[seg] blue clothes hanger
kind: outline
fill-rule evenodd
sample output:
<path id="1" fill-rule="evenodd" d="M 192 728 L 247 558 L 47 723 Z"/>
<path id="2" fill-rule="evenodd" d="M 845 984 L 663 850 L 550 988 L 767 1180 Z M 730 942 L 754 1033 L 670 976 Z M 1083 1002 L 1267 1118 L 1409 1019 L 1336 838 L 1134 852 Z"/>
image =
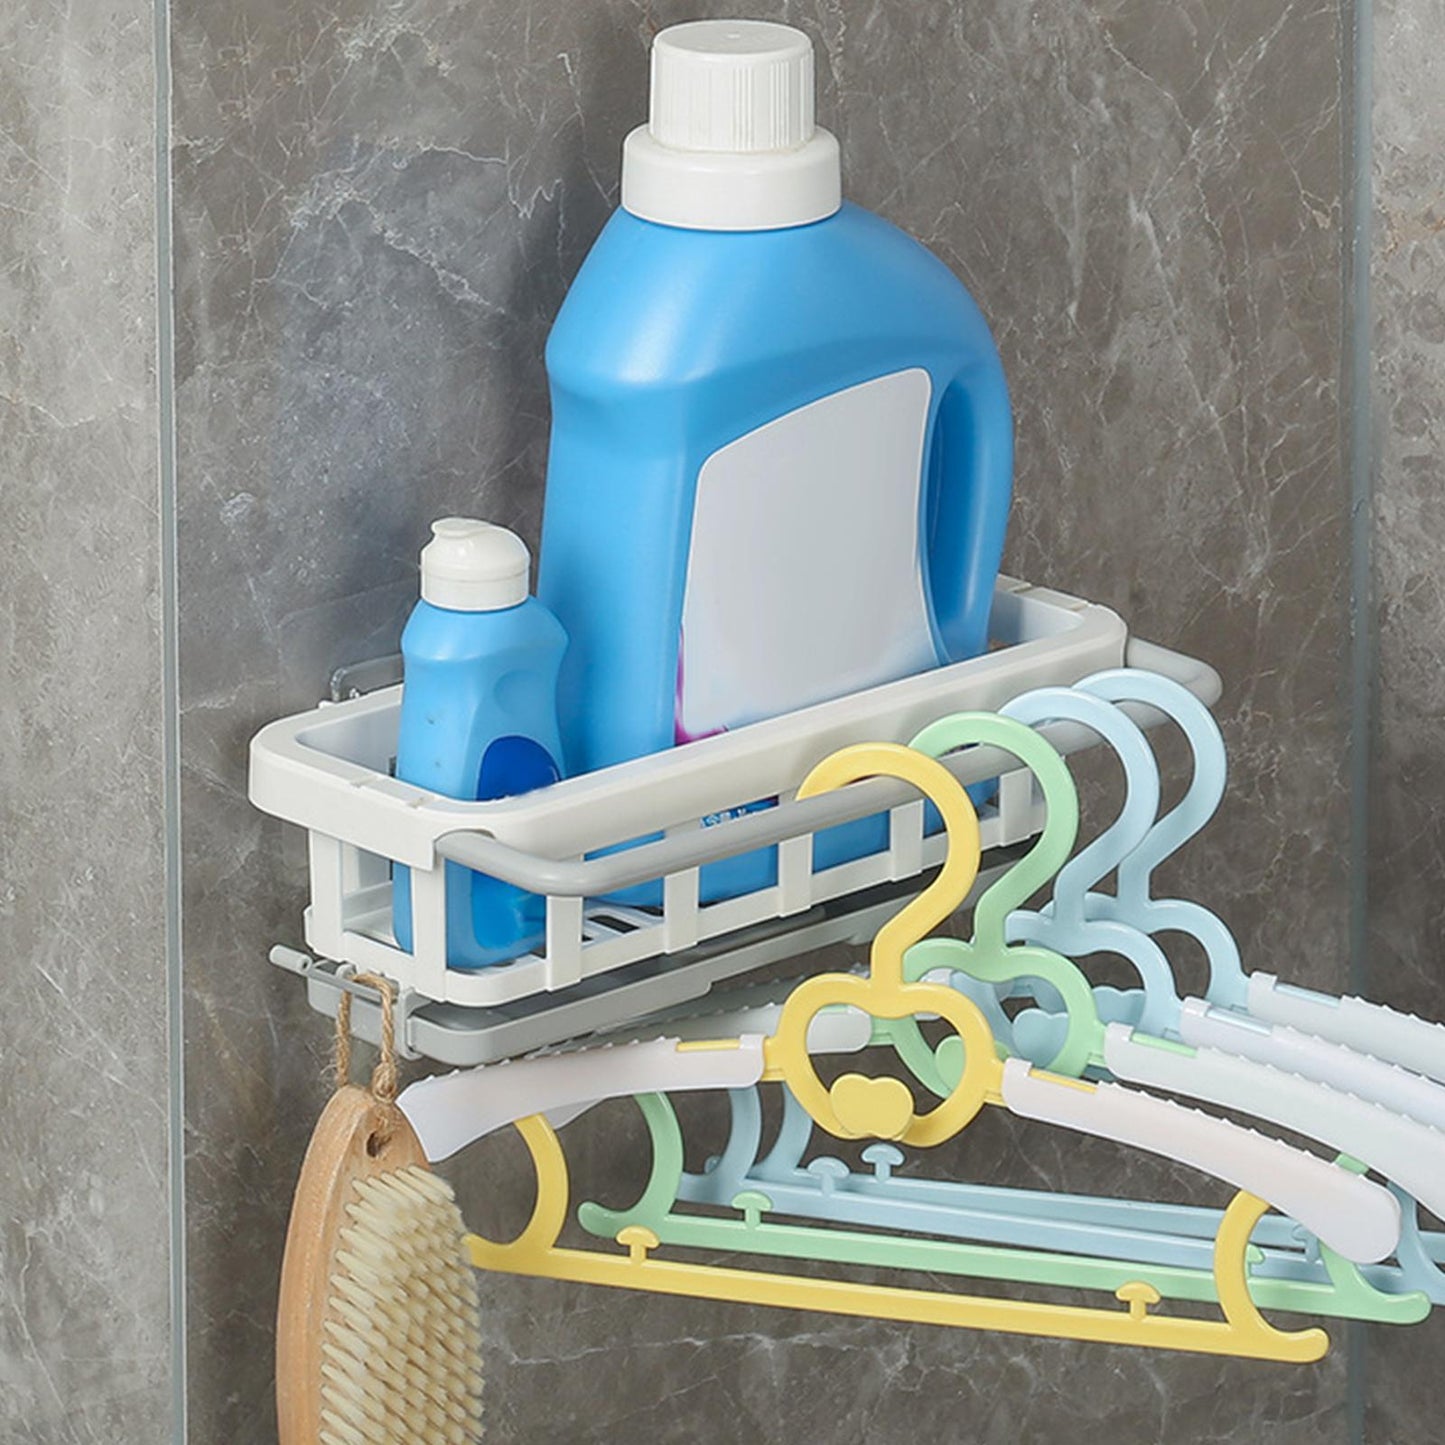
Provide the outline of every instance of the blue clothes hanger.
<path id="1" fill-rule="evenodd" d="M 1077 822 L 1077 799 L 1069 769 L 1039 733 L 1016 718 L 965 712 L 932 724 L 911 745 L 936 757 L 967 745 L 990 744 L 1013 754 L 1032 771 L 1043 789 L 1047 811 L 1044 829 L 1034 847 L 977 899 L 972 940 L 930 938 L 910 948 L 905 962 L 908 977 L 919 978 L 947 970 L 952 983 L 969 977 L 991 986 L 1041 979 L 1058 988 L 1066 1003 L 1060 1044 L 1047 1067 L 1082 1078 L 1086 1068 L 1101 1068 L 1121 1080 L 1165 1090 L 1248 1114 L 1317 1140 L 1339 1153 L 1363 1160 L 1410 1191 L 1435 1212 L 1445 1212 L 1445 1134 L 1411 1116 L 1361 1100 L 1340 1089 L 1237 1054 L 1173 1042 L 1100 1017 L 1089 981 L 1066 956 L 1036 943 L 1020 944 L 1006 938 L 1008 918 L 1069 859 Z M 947 1092 L 958 1066 L 947 1056 L 954 1042 L 946 1039 L 936 1055 L 911 1019 L 898 1019 L 890 1027 L 893 1044 L 911 1071 L 933 1092 Z M 1067 690 L 1047 690 L 1042 703 L 1021 699 L 1010 706 L 1040 721 L 1094 711 Z M 1178 1004 L 1167 965 L 1150 983 L 1163 979 L 1170 1008 Z"/>
<path id="2" fill-rule="evenodd" d="M 1071 689 L 1042 689 L 1016 699 L 1004 712 L 1034 725 L 1057 716 L 1089 725 L 1114 748 L 1124 769 L 1128 791 L 1118 819 L 1059 871 L 1050 901 L 1037 912 L 1019 910 L 1008 918 L 1009 940 L 1046 945 L 1074 958 L 1108 950 L 1130 959 L 1141 974 L 1144 990 L 1095 986 L 1094 997 L 1101 1018 L 1137 1024 L 1146 1032 L 1220 1050 L 1320 1082 L 1445 1130 L 1445 1090 L 1424 1077 L 1288 1027 L 1254 1019 L 1220 1001 L 1247 999 L 1248 985 L 1232 934 L 1214 912 L 1190 900 L 1153 898 L 1149 887 L 1155 867 L 1202 828 L 1215 811 L 1223 790 L 1223 742 L 1211 714 L 1185 688 L 1164 678 L 1137 670 L 1115 668 Z M 1198 760 L 1183 799 L 1162 818 L 1144 820 L 1159 797 L 1157 764 L 1141 733 L 1114 704 L 1125 701 L 1144 702 L 1179 723 Z M 1003 1036 L 1031 1060 L 1053 1056 L 1069 1022 L 1049 990 L 1025 983 L 1041 1006 L 1019 1013 Z M 1180 999 L 1168 960 L 1151 935 L 1176 931 L 1195 937 L 1204 948 L 1212 970 L 1209 999 Z M 1116 895 L 1092 890 L 1116 869 L 1120 883 Z M 968 988 L 977 1000 L 978 984 Z"/>
<path id="3" fill-rule="evenodd" d="M 1171 975 L 1142 968 L 1143 992 L 1095 988 L 1101 1015 L 1150 1021 L 1151 1030 L 1238 1055 L 1342 1090 L 1438 1128 L 1445 1127 L 1445 1091 L 1426 1077 L 1297 1030 L 1240 1015 L 1249 998 L 1249 985 L 1233 935 L 1215 913 L 1194 901 L 1152 897 L 1153 870 L 1205 826 L 1217 809 L 1225 786 L 1226 756 L 1221 733 L 1208 709 L 1183 687 L 1155 674 L 1116 668 L 1083 681 L 1067 702 L 1067 689 L 1044 689 L 1017 700 L 1004 711 L 1024 722 L 1041 723 L 1055 714 L 1090 724 L 1113 746 L 1124 768 L 1130 795 L 1117 821 L 1059 872 L 1050 902 L 1038 913 L 1017 912 L 1009 918 L 1009 939 L 1046 945 L 1076 956 L 1107 949 L 1134 957 L 1108 930 L 1131 927 L 1141 938 L 1159 932 L 1182 932 L 1197 939 L 1210 964 L 1209 1000 L 1179 1000 Z M 1181 727 L 1195 758 L 1193 774 L 1181 802 L 1140 833 L 1133 797 L 1157 808 L 1158 776 L 1151 752 L 1147 765 L 1139 755 L 1142 733 L 1130 739 L 1125 729 L 1099 727 L 1079 701 L 1083 695 L 1113 704 L 1129 701 L 1152 705 Z M 1423 1290 L 1434 1298 L 1445 1282 L 1418 1227 L 1416 1206 L 1410 1201 L 1396 1285 Z M 1028 1057 L 1050 1056 L 1057 1047 L 1067 1019 L 1044 1007 L 1026 1010 L 1014 1020 L 1012 1040 Z M 1117 894 L 1089 890 L 1117 868 Z"/>
<path id="4" fill-rule="evenodd" d="M 1209 964 L 1209 983 L 1204 1000 L 1188 999 L 1166 1026 L 1190 1044 L 1209 1045 L 1323 1082 L 1440 1128 L 1445 1128 L 1445 1091 L 1426 1077 L 1445 1078 L 1445 1060 L 1432 1059 L 1433 1070 L 1417 1071 L 1406 1059 L 1391 1059 L 1389 1048 L 1399 1016 L 1359 1000 L 1334 1000 L 1332 1011 L 1307 1002 L 1327 998 L 1282 986 L 1271 975 L 1246 974 L 1235 938 L 1215 912 L 1193 900 L 1154 898 L 1151 885 L 1155 868 L 1201 831 L 1217 810 L 1227 778 L 1227 754 L 1221 732 L 1210 710 L 1178 682 L 1137 669 L 1110 669 L 1078 683 L 1077 690 L 1114 704 L 1133 701 L 1155 708 L 1180 728 L 1193 755 L 1193 773 L 1184 795 L 1118 863 L 1116 893 L 1088 890 L 1107 875 L 1101 871 L 1081 892 L 1059 890 L 1042 912 L 1076 919 L 1081 910 L 1088 918 L 1131 926 L 1142 934 L 1181 933 L 1197 940 Z M 1146 974 L 1143 999 L 1114 990 L 1096 991 L 1101 1009 L 1118 1018 L 1159 1016 L 1148 998 L 1151 986 L 1160 1005 L 1172 1010 L 1178 995 Z M 1354 1021 L 1343 1033 L 1292 1026 L 1275 1005 L 1284 998 L 1288 1014 L 1303 996 L 1309 1022 L 1328 1026 L 1332 1017 Z M 1381 1026 L 1375 1034 L 1360 1025 L 1373 1018 Z M 1427 1033 L 1440 1026 L 1407 1019 Z"/>

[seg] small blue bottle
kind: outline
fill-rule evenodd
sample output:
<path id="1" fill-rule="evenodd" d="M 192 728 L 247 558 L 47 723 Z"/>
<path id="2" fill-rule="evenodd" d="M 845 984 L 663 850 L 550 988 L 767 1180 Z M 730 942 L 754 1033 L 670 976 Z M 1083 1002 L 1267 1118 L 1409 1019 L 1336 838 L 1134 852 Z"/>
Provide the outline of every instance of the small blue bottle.
<path id="1" fill-rule="evenodd" d="M 556 781 L 561 775 L 562 748 L 557 717 L 557 680 L 568 638 L 552 612 L 528 594 L 529 551 L 520 538 L 504 528 L 475 520 L 448 518 L 433 523 L 433 539 L 421 553 L 421 597 L 402 634 L 404 681 L 396 766 L 397 778 L 459 800 L 484 800 L 517 795 Z M 505 962 L 541 943 L 545 935 L 545 900 L 506 883 L 447 862 L 447 965 L 465 970 Z M 398 945 L 409 952 L 413 945 L 410 869 L 398 864 L 393 873 L 393 924 Z"/>
<path id="2" fill-rule="evenodd" d="M 978 305 L 940 259 L 891 223 L 842 200 L 838 142 L 814 122 L 813 46 L 801 31 L 763 21 L 703 21 L 667 28 L 653 40 L 650 120 L 625 140 L 620 208 L 607 223 L 571 287 L 546 345 L 553 412 L 538 593 L 566 627 L 571 646 L 559 683 L 564 742 L 573 772 L 588 772 L 982 653 L 1012 492 L 1012 415 L 1000 357 Z M 768 885 L 776 873 L 771 849 L 713 864 L 701 873 L 704 902 Z M 866 820 L 818 835 L 813 866 L 821 870 L 884 845 L 885 822 Z M 632 892 L 628 901 L 657 903 L 656 887 Z"/>

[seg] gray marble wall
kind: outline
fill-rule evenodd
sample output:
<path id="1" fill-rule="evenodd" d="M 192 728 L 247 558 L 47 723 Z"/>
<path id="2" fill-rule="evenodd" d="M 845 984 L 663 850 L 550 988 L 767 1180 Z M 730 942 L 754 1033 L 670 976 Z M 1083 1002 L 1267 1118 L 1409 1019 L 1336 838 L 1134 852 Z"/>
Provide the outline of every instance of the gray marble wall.
<path id="1" fill-rule="evenodd" d="M 1445 5 L 1439 0 L 1379 0 L 1374 9 L 1372 309 L 1373 321 L 1371 413 L 1374 469 L 1377 657 L 1376 730 L 1371 778 L 1370 987 L 1373 997 L 1431 1018 L 1445 1018 L 1445 674 L 1440 662 L 1445 636 L 1445 150 Z M 1409 1332 L 1373 1331 L 1368 1352 L 1369 1406 L 1367 1440 L 1395 1445 L 1429 1437 L 1438 1430 L 1439 1392 L 1433 1371 L 1445 1344 L 1445 1324 L 1436 1318 Z"/>
<path id="2" fill-rule="evenodd" d="M 8 5 L 0 13 L 0 680 L 0 951 L 7 971 L 0 1048 L 0 1438 L 18 1445 L 167 1440 L 172 1417 L 164 852 L 161 747 L 160 539 L 156 357 L 153 8 L 148 0 L 117 0 L 104 7 Z"/>
<path id="3" fill-rule="evenodd" d="M 325 1029 L 263 957 L 272 940 L 298 940 L 303 864 L 294 839 L 245 804 L 245 742 L 261 722 L 314 701 L 333 666 L 390 649 L 415 586 L 414 554 L 433 515 L 477 510 L 537 538 L 547 414 L 540 346 L 570 277 L 615 199 L 619 140 L 640 114 L 650 33 L 698 10 L 677 2 L 380 0 L 173 0 L 179 566 L 162 582 L 155 308 L 153 10 L 118 0 L 103 9 L 22 6 L 0 21 L 0 126 L 8 201 L 0 216 L 0 621 L 7 639 L 0 758 L 0 934 L 17 978 L 0 1026 L 0 1099 L 13 1107 L 0 1176 L 0 1436 L 21 1441 L 163 1440 L 171 1429 L 161 601 L 163 585 L 180 592 L 190 1425 L 194 1441 L 271 1439 L 270 1318 L 289 1191 L 321 1089 Z M 1345 983 L 1348 491 L 1339 449 L 1342 32 L 1337 6 L 1272 0 L 1222 11 L 1201 1 L 729 3 L 711 13 L 769 13 L 806 27 L 820 44 L 821 114 L 843 140 L 849 193 L 919 234 L 967 279 L 997 330 L 1018 403 L 1019 483 L 1009 567 L 1119 607 L 1141 634 L 1203 655 L 1222 669 L 1236 779 L 1222 818 L 1175 875 L 1232 919 L 1251 964 L 1336 990 Z M 1345 1440 L 1341 1355 L 1304 1371 L 946 1333 L 488 1279 L 493 1439 L 856 1440 L 976 1438 Z M 1439 675 L 1445 244 L 1441 0 L 1379 0 L 1374 9 L 1373 419 L 1378 657 L 1369 890 L 1371 992 L 1399 1006 L 1445 1017 L 1440 972 L 1444 698 Z M 1369 1337 L 1367 1440 L 1411 1443 L 1433 1432 L 1439 1323 Z M 946 1165 L 997 1178 L 1114 1185 L 1111 1155 L 989 1122 Z M 482 1225 L 523 1208 L 528 1186 L 512 1144 L 498 1140 L 462 1179 L 469 1210 Z M 631 1127 L 615 1112 L 582 1132 L 582 1165 L 603 1192 L 618 1190 Z M 1122 1187 L 1187 1195 L 1194 1182 L 1135 1164 Z"/>
<path id="4" fill-rule="evenodd" d="M 245 803 L 245 742 L 270 717 L 311 704 L 334 665 L 388 649 L 414 587 L 413 557 L 432 516 L 480 511 L 537 538 L 547 419 L 541 345 L 568 281 L 615 199 L 620 138 L 642 114 L 649 34 L 704 7 L 676 2 L 377 0 L 173 0 L 177 298 L 191 1422 L 196 1441 L 268 1439 L 270 1322 L 285 1210 L 310 1119 L 320 1105 L 324 1028 L 263 958 L 271 941 L 299 939 L 303 868 L 292 839 Z M 1254 962 L 1332 988 L 1344 984 L 1347 494 L 1337 443 L 1341 237 L 1339 16 L 1334 4 L 1276 0 L 1223 8 L 1200 1 L 727 3 L 712 13 L 766 13 L 802 24 L 819 42 L 822 118 L 841 136 L 850 195 L 916 232 L 965 277 L 995 325 L 1017 399 L 1020 468 L 1010 567 L 1121 608 L 1142 635 L 1199 652 L 1222 669 L 1237 778 L 1227 813 L 1184 866 L 1183 880 L 1228 913 Z M 490 1278 L 493 1438 L 660 1441 L 957 1439 L 1083 1439 L 1344 1441 L 1342 1362 L 1296 1370 L 880 1326 Z M 1036 1142 L 1026 1157 L 999 1131 L 971 1145 L 975 1164 L 1087 1186 L 1111 1178 L 1107 1160 Z M 504 1205 L 525 1189 L 500 1143 L 484 1171 Z M 604 1121 L 583 1144 L 605 1180 L 624 1126 Z M 468 1209 L 487 1217 L 487 1190 L 468 1184 Z M 1128 1181 L 1145 1190 L 1170 1183 L 1142 1169 Z"/>

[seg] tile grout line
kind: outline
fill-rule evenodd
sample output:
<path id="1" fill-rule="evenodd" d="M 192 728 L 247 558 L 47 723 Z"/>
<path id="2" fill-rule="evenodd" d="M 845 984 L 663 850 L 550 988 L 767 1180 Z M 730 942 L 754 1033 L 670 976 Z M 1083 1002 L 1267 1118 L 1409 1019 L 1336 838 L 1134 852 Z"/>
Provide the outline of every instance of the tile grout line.
<path id="1" fill-rule="evenodd" d="M 1348 985 L 1350 993 L 1365 995 L 1369 990 L 1370 761 L 1375 723 L 1374 694 L 1373 464 L 1370 405 L 1371 363 L 1372 75 L 1372 0 L 1347 0 L 1341 14 L 1346 63 L 1342 79 L 1345 92 L 1342 363 L 1344 450 L 1350 498 L 1350 642 L 1348 779 L 1350 806 L 1349 839 L 1349 914 Z M 1346 1417 L 1349 1445 L 1364 1445 L 1367 1389 L 1367 1328 L 1358 1322 L 1347 1327 Z"/>
<path id="2" fill-rule="evenodd" d="M 180 737 L 179 698 L 179 616 L 176 457 L 174 307 L 172 225 L 170 17 L 168 0 L 154 0 L 153 22 L 155 89 L 154 144 L 155 210 L 155 255 L 162 680 L 162 787 L 164 815 L 166 1000 L 168 1072 L 168 1175 L 171 1414 L 171 1445 L 185 1445 L 188 1433 L 183 1006 L 181 908 Z"/>
<path id="3" fill-rule="evenodd" d="M 1369 765 L 1374 719 L 1373 465 L 1370 405 L 1371 367 L 1371 305 L 1370 284 L 1372 183 L 1371 176 L 1370 0 L 1354 0 L 1355 22 L 1351 39 L 1351 69 L 1345 80 L 1351 91 L 1345 234 L 1345 304 L 1344 335 L 1346 459 L 1350 493 L 1350 603 L 1351 615 L 1350 694 L 1351 910 L 1350 919 L 1349 988 L 1363 994 L 1369 986 L 1367 923 Z"/>

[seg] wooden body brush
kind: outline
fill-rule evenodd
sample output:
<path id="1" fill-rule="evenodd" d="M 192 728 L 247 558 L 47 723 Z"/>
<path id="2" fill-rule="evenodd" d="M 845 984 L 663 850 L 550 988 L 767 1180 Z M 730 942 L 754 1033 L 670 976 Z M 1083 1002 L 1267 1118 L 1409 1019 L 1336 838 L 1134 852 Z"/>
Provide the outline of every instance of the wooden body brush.
<path id="1" fill-rule="evenodd" d="M 463 1241 L 465 1227 L 448 1184 L 430 1171 L 417 1136 L 397 1105 L 392 986 L 376 976 L 360 975 L 355 980 L 379 989 L 382 1001 L 382 1052 L 369 1090 L 347 1083 L 350 1047 L 350 994 L 343 993 L 337 1015 L 336 1067 L 339 1086 L 319 1119 L 301 1169 L 287 1235 L 278 1306 L 276 1371 L 279 1445 L 470 1445 L 481 1438 L 481 1347 L 478 1293 Z"/>

